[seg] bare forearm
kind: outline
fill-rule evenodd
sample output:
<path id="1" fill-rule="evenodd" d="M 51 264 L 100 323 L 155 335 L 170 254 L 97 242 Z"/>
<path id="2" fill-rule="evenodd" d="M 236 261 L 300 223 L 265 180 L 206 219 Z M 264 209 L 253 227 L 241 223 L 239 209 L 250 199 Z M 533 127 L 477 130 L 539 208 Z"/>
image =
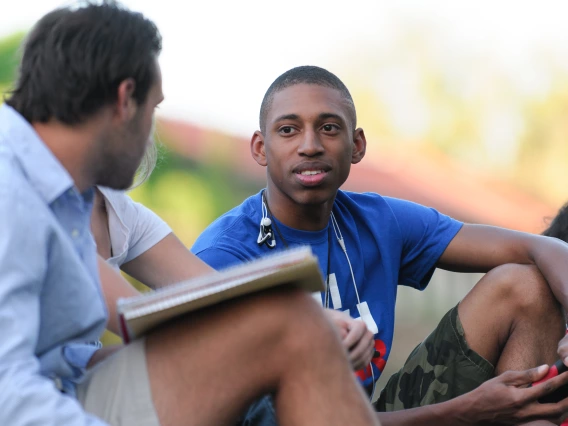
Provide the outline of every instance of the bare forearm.
<path id="1" fill-rule="evenodd" d="M 170 234 L 154 246 L 136 258 L 125 264 L 120 268 L 124 271 L 144 284 L 152 288 L 158 288 L 209 273 L 214 272 L 214 269 L 209 266 L 189 251 L 174 234 Z"/>
<path id="2" fill-rule="evenodd" d="M 119 298 L 124 298 L 139 295 L 140 293 L 116 271 L 110 267 L 99 255 L 98 259 L 100 280 L 103 293 L 108 312 L 108 319 L 107 328 L 111 331 L 117 334 L 120 334 L 116 305 Z"/>
<path id="3" fill-rule="evenodd" d="M 452 271 L 486 272 L 498 266 L 509 263 L 526 264 L 534 264 L 540 271 L 549 284 L 556 297 L 564 307 L 568 309 L 568 244 L 557 239 L 498 228 L 485 225 L 464 224 L 462 228 L 450 243 L 440 258 L 437 266 Z"/>

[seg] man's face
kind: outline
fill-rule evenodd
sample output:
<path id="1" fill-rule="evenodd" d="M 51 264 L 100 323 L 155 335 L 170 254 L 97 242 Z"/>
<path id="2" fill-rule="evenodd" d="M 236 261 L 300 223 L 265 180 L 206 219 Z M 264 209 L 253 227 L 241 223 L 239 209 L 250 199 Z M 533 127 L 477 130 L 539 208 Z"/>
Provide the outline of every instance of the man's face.
<path id="1" fill-rule="evenodd" d="M 140 165 L 144 154 L 149 145 L 153 143 L 152 138 L 155 109 L 163 99 L 161 70 L 159 65 L 156 61 L 156 77 L 154 83 L 150 89 L 145 102 L 136 107 L 136 111 L 132 118 L 123 123 L 107 137 L 102 162 L 104 166 L 100 174 L 98 184 L 117 189 L 126 189 L 132 184 L 136 171 Z"/>
<path id="2" fill-rule="evenodd" d="M 268 187 L 270 192 L 277 192 L 297 204 L 302 205 L 322 204 L 334 199 L 337 191 L 347 178 L 350 171 L 350 164 L 359 162 L 364 154 L 366 143 L 361 129 L 354 130 L 349 114 L 347 101 L 339 91 L 332 88 L 311 84 L 297 84 L 275 93 L 266 118 L 266 128 L 262 136 L 264 147 L 260 157 L 255 154 L 255 160 L 268 168 Z"/>

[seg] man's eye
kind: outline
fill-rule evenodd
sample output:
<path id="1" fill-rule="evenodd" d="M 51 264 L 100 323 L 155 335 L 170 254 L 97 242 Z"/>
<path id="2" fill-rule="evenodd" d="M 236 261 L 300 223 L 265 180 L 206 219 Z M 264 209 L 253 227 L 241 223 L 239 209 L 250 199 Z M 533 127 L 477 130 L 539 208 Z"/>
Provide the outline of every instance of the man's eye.
<path id="1" fill-rule="evenodd" d="M 327 132 L 330 132 L 339 130 L 338 126 L 334 124 L 327 124 L 323 126 L 323 130 Z"/>
<path id="2" fill-rule="evenodd" d="M 293 127 L 289 126 L 284 126 L 280 128 L 279 132 L 285 134 L 289 134 L 293 133 L 294 130 Z"/>

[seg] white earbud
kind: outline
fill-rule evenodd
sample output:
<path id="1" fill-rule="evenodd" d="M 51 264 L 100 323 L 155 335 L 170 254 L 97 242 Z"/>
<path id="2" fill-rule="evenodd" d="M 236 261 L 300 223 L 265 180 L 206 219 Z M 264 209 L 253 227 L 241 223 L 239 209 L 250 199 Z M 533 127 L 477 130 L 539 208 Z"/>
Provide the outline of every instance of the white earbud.
<path id="1" fill-rule="evenodd" d="M 272 222 L 270 218 L 266 215 L 268 214 L 266 206 L 263 198 L 262 203 L 262 217 L 259 228 L 259 234 L 257 238 L 257 244 L 261 245 L 266 244 L 268 248 L 273 249 L 276 245 L 275 236 L 271 226 Z"/>

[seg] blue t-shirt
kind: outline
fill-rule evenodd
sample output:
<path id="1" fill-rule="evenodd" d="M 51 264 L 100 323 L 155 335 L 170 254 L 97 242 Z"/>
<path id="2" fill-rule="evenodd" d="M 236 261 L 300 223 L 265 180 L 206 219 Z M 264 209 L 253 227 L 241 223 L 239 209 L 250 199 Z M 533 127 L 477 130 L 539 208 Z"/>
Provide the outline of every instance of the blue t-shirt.
<path id="1" fill-rule="evenodd" d="M 428 284 L 439 258 L 461 227 L 461 223 L 432 209 L 407 201 L 386 197 L 373 193 L 358 193 L 338 191 L 333 209 L 353 270 L 357 289 L 356 291 L 347 259 L 337 240 L 331 222 L 325 229 L 318 231 L 303 231 L 290 228 L 271 217 L 289 247 L 309 244 L 318 258 L 323 277 L 328 273 L 328 253 L 330 260 L 329 271 L 330 307 L 347 312 L 353 317 L 363 319 L 369 329 L 374 331 L 377 354 L 369 367 L 356 373 L 365 386 L 370 386 L 373 377 L 377 381 L 389 356 L 393 337 L 395 304 L 398 284 L 409 286 L 422 290 Z M 251 260 L 284 248 L 280 235 L 276 232 L 276 248 L 270 249 L 266 244 L 258 245 L 257 240 L 262 213 L 262 198 L 260 192 L 214 221 L 199 237 L 192 248 L 192 252 L 214 268 L 221 269 L 234 264 Z"/>

